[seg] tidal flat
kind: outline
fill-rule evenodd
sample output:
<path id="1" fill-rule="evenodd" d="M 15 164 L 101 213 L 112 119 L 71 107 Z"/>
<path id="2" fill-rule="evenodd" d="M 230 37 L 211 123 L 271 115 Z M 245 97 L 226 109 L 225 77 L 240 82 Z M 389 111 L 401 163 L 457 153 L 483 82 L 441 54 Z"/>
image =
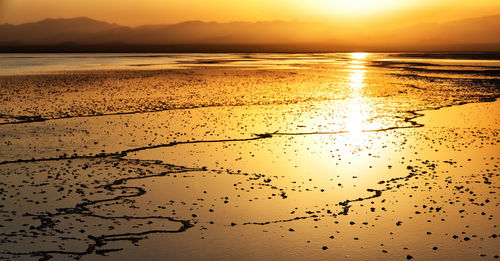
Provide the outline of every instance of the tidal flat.
<path id="1" fill-rule="evenodd" d="M 484 54 L 397 54 L 339 53 L 335 54 L 284 54 L 68 55 L 7 55 L 1 65 L 4 69 L 0 80 L 0 259 L 11 260 L 322 260 L 499 260 L 499 216 L 500 104 L 500 61 L 497 56 Z"/>

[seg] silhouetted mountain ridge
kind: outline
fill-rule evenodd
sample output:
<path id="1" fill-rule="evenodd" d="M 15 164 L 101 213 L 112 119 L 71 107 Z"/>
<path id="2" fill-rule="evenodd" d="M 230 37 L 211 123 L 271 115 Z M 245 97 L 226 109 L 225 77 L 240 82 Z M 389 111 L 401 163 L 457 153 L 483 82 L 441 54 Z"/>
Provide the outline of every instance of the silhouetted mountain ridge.
<path id="1" fill-rule="evenodd" d="M 199 46 L 221 46 L 223 52 L 223 46 L 239 45 L 252 46 L 284 46 L 305 47 L 309 50 L 337 50 L 341 48 L 349 48 L 363 50 L 382 50 L 386 51 L 409 50 L 447 50 L 446 48 L 457 50 L 461 48 L 494 51 L 500 51 L 500 15 L 440 23 L 418 24 L 394 30 L 382 31 L 373 31 L 369 28 L 357 31 L 347 28 L 330 24 L 280 21 L 246 22 L 232 22 L 226 23 L 195 21 L 188 21 L 176 24 L 154 25 L 146 25 L 135 27 L 129 27 L 100 21 L 84 17 L 65 19 L 47 19 L 37 22 L 18 25 L 5 24 L 0 26 L 0 43 L 11 48 L 2 48 L 0 51 L 11 50 L 17 46 L 35 46 L 55 45 L 63 43 L 71 43 L 75 45 L 103 45 L 170 46 L 194 45 Z"/>
<path id="2" fill-rule="evenodd" d="M 397 30 L 392 33 L 393 40 L 420 41 L 451 41 L 457 43 L 465 43 L 469 42 L 482 43 L 500 43 L 500 15 L 476 18 L 472 18 L 461 20 L 442 23 L 435 23 L 417 24 Z M 406 39 L 400 39 L 402 35 Z"/>
<path id="3" fill-rule="evenodd" d="M 47 19 L 37 22 L 18 25 L 12 25 L 8 24 L 0 25 L 0 38 L 2 42 L 13 41 L 18 41 L 26 44 L 41 43 L 51 43 L 60 42 L 64 40 L 70 40 L 78 34 L 89 34 L 103 32 L 123 27 L 118 25 L 99 21 L 84 17 L 77 17 L 79 18 L 63 19 Z"/>

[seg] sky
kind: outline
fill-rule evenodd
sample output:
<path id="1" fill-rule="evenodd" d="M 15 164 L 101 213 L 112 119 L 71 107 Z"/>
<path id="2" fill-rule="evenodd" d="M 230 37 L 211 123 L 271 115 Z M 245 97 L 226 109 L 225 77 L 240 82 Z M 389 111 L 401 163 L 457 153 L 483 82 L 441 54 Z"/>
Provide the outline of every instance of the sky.
<path id="1" fill-rule="evenodd" d="M 382 26 L 411 23 L 449 21 L 472 17 L 500 14 L 500 0 L 238 0 L 90 0 L 0 0 L 0 23 L 6 23 L 17 24 L 36 21 L 48 18 L 57 18 L 88 17 L 99 20 L 130 26 L 135 26 L 147 24 L 166 24 L 192 20 L 227 22 L 234 21 L 267 21 L 274 20 L 328 22 L 345 25 L 352 24 L 378 24 Z"/>

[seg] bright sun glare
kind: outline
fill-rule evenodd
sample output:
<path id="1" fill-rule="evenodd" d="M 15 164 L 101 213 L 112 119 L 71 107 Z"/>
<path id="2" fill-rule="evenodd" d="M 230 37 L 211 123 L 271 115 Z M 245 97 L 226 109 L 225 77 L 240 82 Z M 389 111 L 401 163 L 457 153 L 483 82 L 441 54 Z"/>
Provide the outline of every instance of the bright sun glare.
<path id="1" fill-rule="evenodd" d="M 402 1 L 400 0 L 312 0 L 316 9 L 320 9 L 317 11 L 331 13 L 342 14 L 350 17 L 355 16 L 359 16 L 370 15 L 392 10 L 401 8 L 410 5 L 415 1 L 411 0 Z"/>
<path id="2" fill-rule="evenodd" d="M 366 102 L 363 96 L 363 89 L 365 85 L 365 77 L 366 69 L 363 64 L 369 55 L 368 53 L 351 53 L 350 56 L 351 60 L 348 62 L 351 64 L 347 67 L 351 68 L 347 77 L 347 82 L 349 86 L 349 101 L 347 109 L 347 114 L 348 116 L 346 124 L 346 129 L 349 133 L 348 137 L 350 140 L 351 144 L 357 145 L 361 145 L 363 134 L 363 129 L 365 129 L 364 123 L 369 116 L 370 115 L 366 115 Z"/>

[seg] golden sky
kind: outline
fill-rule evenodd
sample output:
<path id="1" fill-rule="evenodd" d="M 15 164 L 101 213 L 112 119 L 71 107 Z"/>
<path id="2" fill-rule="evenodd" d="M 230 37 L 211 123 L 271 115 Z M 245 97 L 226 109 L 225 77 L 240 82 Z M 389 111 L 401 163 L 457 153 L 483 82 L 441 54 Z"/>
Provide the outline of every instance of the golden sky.
<path id="1" fill-rule="evenodd" d="M 343 24 L 352 24 L 365 22 L 387 24 L 416 23 L 420 22 L 457 20 L 464 18 L 500 14 L 500 0 L 241 0 L 237 1 L 233 0 L 0 0 L 0 23 L 9 23 L 16 24 L 41 20 L 47 18 L 67 18 L 84 16 L 96 19 L 125 25 L 134 26 L 146 24 L 157 24 L 174 23 L 189 20 L 218 21 L 220 22 L 239 21 L 286 20 L 315 21 L 324 21 Z"/>

